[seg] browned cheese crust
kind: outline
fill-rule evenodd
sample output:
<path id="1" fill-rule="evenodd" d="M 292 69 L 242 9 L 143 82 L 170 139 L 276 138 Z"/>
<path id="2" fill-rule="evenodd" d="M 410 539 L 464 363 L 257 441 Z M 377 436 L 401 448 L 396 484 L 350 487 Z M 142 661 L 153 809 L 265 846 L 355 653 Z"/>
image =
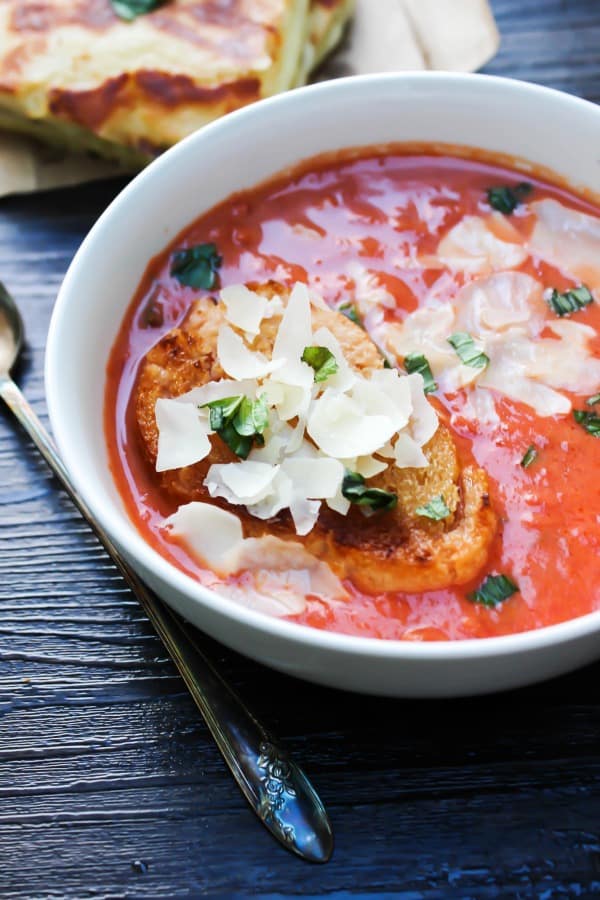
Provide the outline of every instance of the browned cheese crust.
<path id="1" fill-rule="evenodd" d="M 323 506 L 316 528 L 303 539 L 297 536 L 287 511 L 266 523 L 251 516 L 243 506 L 233 509 L 241 517 L 246 537 L 274 534 L 284 539 L 300 540 L 310 552 L 327 561 L 339 577 L 350 578 L 359 589 L 371 593 L 390 590 L 419 591 L 439 589 L 471 580 L 484 565 L 498 522 L 489 502 L 486 471 L 472 466 L 462 467 L 452 435 L 442 423 L 424 450 L 430 465 L 424 469 L 399 469 L 393 465 L 368 483 L 398 493 L 397 509 L 367 518 L 354 506 L 345 517 Z M 165 335 L 146 356 L 139 371 L 135 397 L 137 425 L 144 453 L 151 467 L 155 467 L 158 437 L 154 411 L 157 399 L 175 397 L 208 382 L 226 377 L 217 359 L 216 349 L 219 326 L 225 321 L 223 307 L 210 297 L 196 301 L 181 325 Z M 212 451 L 208 458 L 192 466 L 155 475 L 160 487 L 179 503 L 194 501 L 212 502 L 230 509 L 225 501 L 212 501 L 203 482 L 212 463 L 235 462 L 237 458 L 216 434 L 211 439 Z M 384 365 L 379 351 L 363 330 L 341 314 L 330 310 L 313 309 L 313 327 L 327 327 L 335 334 L 351 367 L 365 375 Z M 265 320 L 251 347 L 270 356 L 281 317 Z M 442 494 L 452 514 L 441 523 L 416 515 L 415 509 Z M 286 298 L 287 292 L 272 283 L 265 287 L 270 296 L 276 291 Z"/>

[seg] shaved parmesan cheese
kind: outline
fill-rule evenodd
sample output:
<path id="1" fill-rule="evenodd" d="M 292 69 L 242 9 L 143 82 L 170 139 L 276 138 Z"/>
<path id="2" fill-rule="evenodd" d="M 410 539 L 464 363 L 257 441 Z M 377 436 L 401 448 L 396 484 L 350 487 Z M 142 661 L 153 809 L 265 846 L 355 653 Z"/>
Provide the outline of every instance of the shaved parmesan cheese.
<path id="1" fill-rule="evenodd" d="M 413 439 L 419 446 L 423 446 L 430 441 L 438 429 L 439 423 L 437 414 L 424 393 L 424 382 L 422 376 L 416 372 L 405 377 L 410 386 L 413 410 L 410 422 L 410 429 Z"/>
<path id="2" fill-rule="evenodd" d="M 366 479 L 374 477 L 387 469 L 389 464 L 382 460 L 377 459 L 373 456 L 363 456 L 356 459 L 353 466 L 345 466 L 351 471 L 356 472 L 361 475 Z"/>
<path id="3" fill-rule="evenodd" d="M 300 543 L 293 541 L 284 541 L 272 535 L 257 539 L 246 539 L 237 557 L 238 569 L 246 569 L 252 571 L 267 570 L 273 572 L 306 572 L 310 577 L 307 593 L 315 594 L 326 600 L 347 598 L 347 593 L 339 580 L 332 572 L 329 566 L 312 555 Z"/>
<path id="4" fill-rule="evenodd" d="M 291 480 L 297 493 L 303 493 L 306 498 L 314 500 L 321 499 L 332 499 L 337 493 L 344 478 L 344 465 L 338 460 L 325 457 L 309 458 L 296 457 L 286 459 L 282 465 L 282 470 Z"/>
<path id="5" fill-rule="evenodd" d="M 326 502 L 327 506 L 332 510 L 344 516 L 347 515 L 350 509 L 351 505 L 350 501 L 343 496 L 341 489 L 340 489 L 334 498 L 328 499 Z"/>
<path id="6" fill-rule="evenodd" d="M 251 351 L 246 345 L 241 337 L 227 325 L 222 325 L 219 330 L 217 350 L 220 364 L 227 375 L 237 380 L 262 378 L 280 368 L 284 364 L 284 360 L 268 361 L 263 354 Z"/>
<path id="7" fill-rule="evenodd" d="M 596 290 L 600 290 L 600 219 L 568 207 L 553 199 L 544 199 L 530 204 L 530 208 L 538 218 L 529 241 L 529 249 L 531 253 L 552 264 L 567 274 L 580 279 Z"/>
<path id="8" fill-rule="evenodd" d="M 315 401 L 307 422 L 307 432 L 321 450 L 326 454 L 338 459 L 353 456 L 363 456 L 372 454 L 392 437 L 396 430 L 392 419 L 385 415 L 369 415 L 361 405 L 346 395 L 341 395 L 329 388 Z"/>
<path id="9" fill-rule="evenodd" d="M 171 534 L 183 540 L 191 552 L 198 556 L 202 562 L 223 577 L 244 570 L 241 586 L 216 582 L 210 587 L 223 596 L 249 608 L 273 615 L 297 615 L 306 609 L 306 595 L 316 595 L 329 602 L 346 600 L 347 593 L 339 580 L 325 563 L 317 559 L 296 542 L 287 542 L 272 536 L 244 539 L 241 522 L 237 516 L 209 504 L 194 502 L 181 507 L 164 522 Z"/>
<path id="10" fill-rule="evenodd" d="M 305 348 L 311 345 L 312 335 L 312 322 L 310 300 L 307 286 L 298 282 L 292 291 L 280 325 L 274 345 L 273 354 L 273 360 L 283 360 L 289 365 L 300 361 Z"/>
<path id="11" fill-rule="evenodd" d="M 250 290 L 243 283 L 223 288 L 220 292 L 220 298 L 225 305 L 226 309 L 225 317 L 228 322 L 237 328 L 253 336 L 257 335 L 267 307 L 267 298 Z"/>
<path id="12" fill-rule="evenodd" d="M 354 282 L 355 287 L 353 293 L 355 301 L 364 315 L 371 306 L 386 307 L 393 310 L 396 304 L 394 298 L 381 284 L 376 273 L 368 270 L 360 263 L 353 261 L 348 266 L 348 275 Z"/>
<path id="13" fill-rule="evenodd" d="M 407 434 L 404 433 L 399 435 L 394 447 L 395 463 L 398 468 L 426 468 L 429 464 L 428 460 L 419 444 Z"/>
<path id="14" fill-rule="evenodd" d="M 194 502 L 182 506 L 172 515 L 166 519 L 165 523 L 171 534 L 184 540 L 192 552 L 196 553 L 213 571 L 222 574 L 229 574 L 234 564 L 232 555 L 243 541 L 243 532 L 241 522 L 236 515 L 209 504 Z"/>
<path id="15" fill-rule="evenodd" d="M 178 402 L 192 404 L 198 407 L 203 407 L 215 401 L 241 395 L 255 399 L 258 385 L 256 380 L 235 381 L 223 378 L 221 381 L 208 383 L 200 387 L 194 388 L 188 392 L 176 398 Z"/>
<path id="16" fill-rule="evenodd" d="M 304 536 L 310 532 L 314 527 L 317 521 L 321 506 L 321 501 L 311 500 L 301 495 L 294 494 L 289 505 L 296 532 L 300 536 Z"/>
<path id="17" fill-rule="evenodd" d="M 246 573 L 240 579 L 241 583 L 219 582 L 210 585 L 211 590 L 228 600 L 231 600 L 244 608 L 277 618 L 300 615 L 307 607 L 306 596 L 310 582 L 310 574 L 303 572 L 272 572 L 260 570 Z"/>
<path id="18" fill-rule="evenodd" d="M 542 330 L 544 321 L 547 316 L 547 307 L 543 300 L 541 285 L 533 278 L 521 272 L 500 272 L 471 282 L 460 290 L 456 298 L 457 315 L 456 320 L 456 330 L 465 331 L 479 339 L 484 339 L 497 336 L 498 332 L 515 325 L 534 325 L 536 333 Z"/>
<path id="19" fill-rule="evenodd" d="M 493 223 L 476 216 L 466 216 L 451 229 L 441 241 L 437 249 L 437 255 L 444 264 L 450 268 L 473 273 L 480 273 L 518 267 L 527 258 L 528 254 L 525 248 L 519 244 L 499 239 L 489 225 Z"/>
<path id="20" fill-rule="evenodd" d="M 355 373 L 348 364 L 343 353 L 341 346 L 332 332 L 327 328 L 320 328 L 312 335 L 312 345 L 326 347 L 333 355 L 338 367 L 338 371 L 327 378 L 327 386 L 337 389 L 341 393 L 349 390 L 355 384 L 357 377 Z"/>
<path id="21" fill-rule="evenodd" d="M 205 483 L 212 497 L 221 497 L 234 505 L 245 505 L 249 506 L 262 500 L 270 493 L 273 482 L 278 472 L 278 467 L 266 463 L 248 459 L 238 463 L 216 464 L 211 466 L 206 477 Z"/>
<path id="22" fill-rule="evenodd" d="M 156 464 L 156 472 L 162 472 L 195 464 L 207 457 L 211 449 L 211 443 L 209 439 L 210 429 L 207 420 L 202 419 L 195 405 L 170 399 L 160 399 L 156 401 L 155 414 L 158 433 L 158 448 Z"/>

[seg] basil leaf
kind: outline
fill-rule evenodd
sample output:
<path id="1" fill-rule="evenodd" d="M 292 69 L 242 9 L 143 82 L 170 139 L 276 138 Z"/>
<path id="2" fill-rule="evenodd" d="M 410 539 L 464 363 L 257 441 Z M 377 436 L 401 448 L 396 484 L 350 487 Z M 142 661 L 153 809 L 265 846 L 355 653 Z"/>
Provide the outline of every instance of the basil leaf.
<path id="1" fill-rule="evenodd" d="M 210 426 L 236 455 L 243 459 L 247 458 L 253 445 L 264 446 L 264 439 L 263 434 L 269 423 L 268 409 L 265 395 L 261 395 L 256 401 L 241 395 L 210 402 L 204 406 L 210 410 Z"/>
<path id="2" fill-rule="evenodd" d="M 530 194 L 533 189 L 533 185 L 527 182 L 522 182 L 513 187 L 505 186 L 498 186 L 492 187 L 487 190 L 487 196 L 490 206 L 495 210 L 507 215 L 512 214 L 526 196 Z"/>
<path id="3" fill-rule="evenodd" d="M 357 473 L 347 472 L 342 483 L 342 495 L 353 504 L 361 507 L 368 508 L 373 511 L 388 511 L 394 509 L 397 505 L 397 494 L 374 488 L 369 488 L 366 484 L 364 477 Z"/>
<path id="4" fill-rule="evenodd" d="M 518 586 L 508 577 L 504 575 L 490 575 L 485 580 L 479 589 L 467 595 L 467 599 L 474 603 L 478 603 L 492 609 L 515 594 L 519 592 Z"/>
<path id="5" fill-rule="evenodd" d="M 594 298 L 587 286 L 583 285 L 576 288 L 561 293 L 554 289 L 548 301 L 550 307 L 558 316 L 562 317 L 580 311 L 586 306 L 594 302 Z"/>
<path id="6" fill-rule="evenodd" d="M 254 401 L 244 396 L 235 414 L 233 421 L 234 426 L 239 435 L 250 436 L 262 435 L 268 426 L 269 422 L 269 417 L 266 397 L 263 393 L 258 399 Z"/>
<path id="7" fill-rule="evenodd" d="M 114 11 L 118 17 L 125 21 L 132 21 L 139 16 L 151 12 L 160 6 L 166 0 L 110 0 L 112 6 Z"/>
<path id="8" fill-rule="evenodd" d="M 537 448 L 532 443 L 529 447 L 523 457 L 520 464 L 522 468 L 526 469 L 532 465 L 538 458 L 539 454 Z"/>
<path id="9" fill-rule="evenodd" d="M 384 356 L 383 363 L 383 368 L 388 370 L 393 368 L 393 367 L 388 358 Z"/>
<path id="10" fill-rule="evenodd" d="M 441 495 L 434 498 L 428 503 L 419 507 L 415 511 L 417 515 L 436 521 L 440 521 L 448 517 L 451 512 L 445 502 L 444 498 Z"/>
<path id="11" fill-rule="evenodd" d="M 363 322 L 359 312 L 357 308 L 354 304 L 346 303 L 339 307 L 338 310 L 340 312 L 357 325 L 362 328 L 363 326 Z"/>
<path id="12" fill-rule="evenodd" d="M 236 455 L 240 458 L 246 460 L 254 443 L 252 437 L 239 435 L 232 423 L 228 423 L 217 434 L 232 451 Z"/>
<path id="13" fill-rule="evenodd" d="M 314 378 L 316 383 L 324 382 L 338 371 L 339 367 L 337 362 L 334 356 L 328 348 L 317 346 L 306 347 L 302 355 L 302 360 L 313 368 L 315 373 Z"/>
<path id="14" fill-rule="evenodd" d="M 437 390 L 438 386 L 434 379 L 430 364 L 424 355 L 416 353 L 412 353 L 405 357 L 404 362 L 404 366 L 407 373 L 411 374 L 416 372 L 422 375 L 424 383 L 424 394 L 432 393 Z"/>
<path id="15" fill-rule="evenodd" d="M 589 434 L 596 437 L 600 437 L 600 415 L 594 412 L 581 410 L 574 410 L 573 414 L 576 422 L 582 426 Z"/>
<path id="16" fill-rule="evenodd" d="M 472 337 L 467 333 L 458 332 L 449 337 L 448 341 L 454 349 L 464 364 L 473 368 L 482 369 L 486 367 L 490 361 L 488 356 L 477 348 Z"/>
<path id="17" fill-rule="evenodd" d="M 600 393 L 599 393 L 587 399 L 586 404 L 589 406 L 594 406 L 600 404 Z"/>
<path id="18" fill-rule="evenodd" d="M 203 408 L 208 408 L 210 412 L 210 426 L 212 430 L 218 432 L 226 426 L 233 418 L 245 398 L 241 395 L 210 402 Z"/>
<path id="19" fill-rule="evenodd" d="M 170 273 L 182 284 L 197 289 L 211 290 L 216 285 L 218 269 L 222 266 L 222 259 L 218 254 L 216 244 L 201 244 L 184 249 L 175 253 L 172 259 Z"/>

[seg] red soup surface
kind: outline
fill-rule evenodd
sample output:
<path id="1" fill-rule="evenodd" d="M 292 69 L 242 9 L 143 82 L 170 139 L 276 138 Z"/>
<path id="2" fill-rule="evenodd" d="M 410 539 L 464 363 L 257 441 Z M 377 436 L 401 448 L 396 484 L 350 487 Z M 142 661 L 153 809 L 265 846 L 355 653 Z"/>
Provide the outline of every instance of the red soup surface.
<path id="1" fill-rule="evenodd" d="M 310 161 L 270 182 L 231 198 L 198 219 L 164 252 L 152 260 L 123 321 L 109 361 L 105 409 L 105 427 L 113 475 L 131 518 L 149 544 L 176 566 L 208 586 L 216 579 L 162 529 L 164 518 L 175 511 L 175 502 L 161 493 L 139 447 L 132 398 L 139 363 L 151 346 L 180 321 L 199 292 L 183 286 L 169 274 L 170 257 L 175 247 L 214 241 L 222 257 L 220 285 L 275 279 L 289 286 L 306 280 L 334 307 L 352 299 L 354 267 L 358 261 L 396 302 L 385 318 L 400 321 L 420 306 L 435 284 L 461 286 L 471 275 L 427 267 L 398 268 L 398 254 L 421 258 L 434 253 L 441 238 L 465 215 L 490 215 L 486 192 L 492 186 L 523 182 L 523 174 L 480 159 L 408 152 L 400 147 L 385 152 Z M 600 441 L 568 415 L 541 418 L 528 406 L 495 394 L 501 429 L 462 417 L 465 392 L 438 398 L 448 412 L 453 433 L 464 458 L 474 458 L 489 474 L 491 500 L 501 523 L 486 566 L 472 584 L 419 594 L 387 593 L 367 596 L 348 584 L 349 602 L 330 605 L 313 597 L 296 621 L 330 631 L 386 639 L 439 640 L 488 637 L 525 631 L 577 617 L 600 607 L 598 568 L 600 544 Z M 467 599 L 489 572 L 505 573 L 519 586 L 519 593 L 492 609 Z M 528 175 L 536 199 L 553 198 L 573 209 L 600 216 L 600 210 L 567 190 Z M 542 284 L 563 291 L 577 284 L 549 264 L 529 258 L 517 268 L 537 278 Z M 600 303 L 593 302 L 577 313 L 577 320 L 596 329 L 592 352 L 600 356 Z M 510 224 L 527 237 L 532 225 L 526 206 L 510 215 Z M 528 469 L 519 464 L 530 444 L 538 449 L 538 459 Z M 586 397 L 570 395 L 575 409 L 586 409 Z"/>

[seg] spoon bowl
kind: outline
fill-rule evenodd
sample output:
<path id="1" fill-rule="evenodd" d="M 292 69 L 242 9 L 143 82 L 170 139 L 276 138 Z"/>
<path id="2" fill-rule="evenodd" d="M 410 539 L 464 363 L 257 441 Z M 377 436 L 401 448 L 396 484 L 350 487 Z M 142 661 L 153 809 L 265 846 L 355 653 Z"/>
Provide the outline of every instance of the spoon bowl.
<path id="1" fill-rule="evenodd" d="M 24 338 L 24 326 L 22 318 L 14 300 L 3 284 L 0 281 L 0 377 L 8 375 L 15 363 L 23 346 Z"/>

